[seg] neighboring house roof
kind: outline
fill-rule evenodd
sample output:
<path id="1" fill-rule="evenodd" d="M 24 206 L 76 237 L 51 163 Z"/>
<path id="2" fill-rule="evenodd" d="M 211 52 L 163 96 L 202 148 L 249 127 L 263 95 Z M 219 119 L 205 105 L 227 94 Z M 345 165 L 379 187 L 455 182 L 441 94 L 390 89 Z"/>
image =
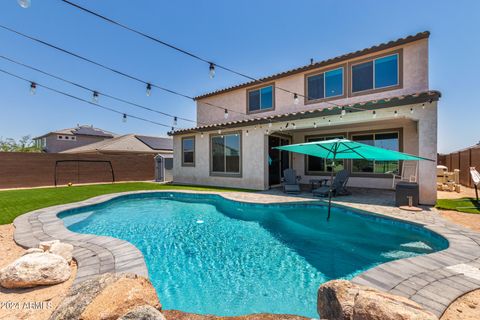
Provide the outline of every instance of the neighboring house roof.
<path id="1" fill-rule="evenodd" d="M 116 136 L 118 136 L 117 135 L 111 132 L 98 128 L 88 125 L 79 125 L 79 126 L 72 128 L 63 129 L 55 131 L 50 132 L 46 134 L 36 137 L 33 139 L 37 139 L 45 137 L 52 134 L 58 134 L 77 135 L 94 136 L 99 137 L 112 138 Z"/>
<path id="2" fill-rule="evenodd" d="M 169 135 L 181 134 L 211 130 L 218 128 L 229 128 L 247 126 L 258 124 L 264 124 L 272 122 L 286 121 L 311 118 L 341 114 L 342 107 L 347 109 L 350 112 L 355 112 L 379 109 L 395 106 L 399 106 L 417 103 L 423 103 L 431 101 L 437 101 L 441 96 L 441 92 L 432 90 L 411 94 L 403 95 L 377 100 L 373 100 L 362 102 L 314 109 L 292 112 L 281 114 L 252 118 L 235 121 L 224 122 L 201 126 L 193 128 L 177 130 L 173 132 L 169 132 Z"/>
<path id="3" fill-rule="evenodd" d="M 427 38 L 429 37 L 430 33 L 429 31 L 426 31 L 395 40 L 391 41 L 353 52 L 332 58 L 293 69 L 254 80 L 218 90 L 212 92 L 197 96 L 193 99 L 197 100 L 223 93 L 246 87 L 270 81 L 280 78 L 307 71 L 333 64 L 352 59 L 357 57 L 395 47 L 401 45 Z"/>
<path id="4" fill-rule="evenodd" d="M 124 135 L 75 148 L 63 151 L 63 153 L 89 153 L 104 152 L 108 153 L 121 152 L 148 153 L 172 152 L 173 148 L 173 143 L 171 138 L 167 138 L 143 136 L 137 136 L 133 134 Z M 145 140 L 149 142 L 149 144 L 142 141 Z"/>

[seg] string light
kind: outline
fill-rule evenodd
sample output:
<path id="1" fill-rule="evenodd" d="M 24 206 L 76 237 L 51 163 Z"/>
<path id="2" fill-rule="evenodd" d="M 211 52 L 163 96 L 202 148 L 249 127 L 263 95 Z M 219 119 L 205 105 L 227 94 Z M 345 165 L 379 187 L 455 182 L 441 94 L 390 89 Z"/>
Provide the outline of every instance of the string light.
<path id="1" fill-rule="evenodd" d="M 224 117 L 226 120 L 229 116 L 228 110 L 226 108 L 224 111 Z"/>
<path id="2" fill-rule="evenodd" d="M 248 138 L 249 135 L 249 131 L 247 129 L 246 131 L 246 135 Z"/>
<path id="3" fill-rule="evenodd" d="M 412 108 L 410 108 L 410 113 L 413 114 L 414 113 L 414 109 Z"/>
<path id="4" fill-rule="evenodd" d="M 124 124 L 125 123 L 127 122 L 127 114 L 124 113 L 123 116 L 122 120 Z"/>
<path id="5" fill-rule="evenodd" d="M 328 120 L 328 125 L 331 125 L 331 120 Z"/>
<path id="6" fill-rule="evenodd" d="M 31 82 L 30 85 L 30 94 L 33 95 L 36 93 L 36 88 L 37 86 L 35 82 Z"/>
<path id="7" fill-rule="evenodd" d="M 314 122 L 314 128 L 317 128 L 317 124 L 318 123 Z"/>
<path id="8" fill-rule="evenodd" d="M 176 116 L 175 115 L 173 122 L 173 126 L 177 126 L 178 120 Z"/>
<path id="9" fill-rule="evenodd" d="M 423 102 L 422 107 L 422 109 L 425 109 L 425 104 Z"/>
<path id="10" fill-rule="evenodd" d="M 372 117 L 375 119 L 377 115 L 375 109 L 372 113 Z"/>
<path id="11" fill-rule="evenodd" d="M 398 112 L 396 109 L 394 112 L 394 116 L 397 117 L 398 116 Z"/>
<path id="12" fill-rule="evenodd" d="M 152 87 L 150 83 L 147 83 L 146 90 L 146 95 L 148 96 L 152 95 L 151 94 Z"/>
<path id="13" fill-rule="evenodd" d="M 99 93 L 97 91 L 93 91 L 92 98 L 92 102 L 94 103 L 98 103 L 99 97 Z"/>
<path id="14" fill-rule="evenodd" d="M 269 129 L 266 129 L 266 134 L 269 135 Z"/>
<path id="15" fill-rule="evenodd" d="M 294 93 L 294 104 L 297 105 L 299 104 L 299 100 L 298 95 L 297 93 Z"/>
<path id="16" fill-rule="evenodd" d="M 31 0 L 17 0 L 18 4 L 23 8 L 26 9 L 30 7 L 31 5 Z"/>
<path id="17" fill-rule="evenodd" d="M 220 129 L 218 129 L 218 134 L 221 134 L 222 132 L 222 130 Z"/>
<path id="18" fill-rule="evenodd" d="M 202 131 L 201 133 L 201 137 L 203 140 L 204 137 L 204 133 Z"/>
<path id="19" fill-rule="evenodd" d="M 345 107 L 342 107 L 341 111 L 341 115 L 344 116 L 346 115 L 346 112 Z"/>
<path id="20" fill-rule="evenodd" d="M 212 63 L 210 63 L 209 68 L 209 75 L 212 80 L 215 76 L 215 65 Z"/>
<path id="21" fill-rule="evenodd" d="M 292 126 L 295 131 L 296 128 L 296 124 L 294 123 L 292 123 Z"/>
<path id="22" fill-rule="evenodd" d="M 269 128 L 273 127 L 272 126 L 272 122 L 270 121 L 268 125 Z"/>

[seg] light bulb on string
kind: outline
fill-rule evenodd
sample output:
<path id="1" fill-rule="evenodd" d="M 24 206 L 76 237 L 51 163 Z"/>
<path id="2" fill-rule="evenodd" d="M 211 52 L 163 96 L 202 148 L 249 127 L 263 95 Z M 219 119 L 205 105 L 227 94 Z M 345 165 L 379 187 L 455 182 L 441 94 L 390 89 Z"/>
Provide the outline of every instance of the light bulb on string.
<path id="1" fill-rule="evenodd" d="M 217 134 L 219 134 L 223 133 L 222 132 L 221 128 L 220 130 L 219 128 L 217 132 L 219 133 Z"/>
<path id="2" fill-rule="evenodd" d="M 346 112 L 345 107 L 342 107 L 341 111 L 341 115 L 344 116 L 346 115 Z"/>
<path id="3" fill-rule="evenodd" d="M 315 121 L 313 125 L 314 125 L 314 128 L 317 128 L 317 123 Z"/>
<path id="4" fill-rule="evenodd" d="M 413 114 L 414 113 L 414 109 L 412 108 L 410 108 L 410 113 Z"/>
<path id="5" fill-rule="evenodd" d="M 397 117 L 398 116 L 398 112 L 396 109 L 394 112 L 394 116 Z"/>
<path id="6" fill-rule="evenodd" d="M 175 115 L 173 122 L 173 126 L 177 126 L 178 121 L 176 120 L 178 120 L 176 116 Z"/>
<path id="7" fill-rule="evenodd" d="M 224 117 L 226 120 L 229 116 L 229 114 L 228 109 L 225 109 L 224 112 Z"/>
<path id="8" fill-rule="evenodd" d="M 150 83 L 147 83 L 146 90 L 146 96 L 150 96 L 151 94 L 152 87 Z"/>
<path id="9" fill-rule="evenodd" d="M 30 87 L 30 94 L 33 95 L 37 92 L 36 91 L 37 86 L 35 82 L 31 82 Z"/>
<path id="10" fill-rule="evenodd" d="M 201 138 L 204 138 L 204 134 L 205 133 L 201 132 Z"/>
<path id="11" fill-rule="evenodd" d="M 372 117 L 375 119 L 377 115 L 375 110 L 374 112 L 373 110 L 372 115 Z"/>
<path id="12" fill-rule="evenodd" d="M 246 135 L 248 138 L 249 135 L 249 131 L 247 129 L 246 131 Z"/>
<path id="13" fill-rule="evenodd" d="M 94 103 L 98 103 L 99 97 L 99 93 L 97 91 L 93 91 L 92 96 L 92 102 Z"/>
<path id="14" fill-rule="evenodd" d="M 127 122 L 127 114 L 124 113 L 123 116 L 122 120 L 124 124 L 125 123 Z"/>
<path id="15" fill-rule="evenodd" d="M 299 104 L 299 100 L 298 95 L 297 93 L 294 93 L 294 104 L 297 105 Z"/>
<path id="16" fill-rule="evenodd" d="M 269 122 L 268 127 L 271 128 L 272 126 L 272 122 Z"/>
<path id="17" fill-rule="evenodd" d="M 331 125 L 331 120 L 328 120 L 328 125 Z"/>
<path id="18" fill-rule="evenodd" d="M 23 8 L 26 9 L 30 7 L 31 5 L 31 0 L 17 0 L 18 4 Z"/>
<path id="19" fill-rule="evenodd" d="M 215 76 L 215 65 L 212 63 L 210 63 L 209 68 L 209 76 L 212 80 Z"/>
<path id="20" fill-rule="evenodd" d="M 293 122 L 292 126 L 295 131 L 296 128 L 296 124 L 294 123 Z"/>

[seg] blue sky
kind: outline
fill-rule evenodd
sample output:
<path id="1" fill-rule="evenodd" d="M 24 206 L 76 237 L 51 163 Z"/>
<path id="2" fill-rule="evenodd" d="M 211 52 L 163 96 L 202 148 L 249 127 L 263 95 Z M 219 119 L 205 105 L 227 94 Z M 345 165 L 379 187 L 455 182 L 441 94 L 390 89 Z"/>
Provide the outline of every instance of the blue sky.
<path id="1" fill-rule="evenodd" d="M 430 88 L 440 90 L 443 95 L 439 104 L 439 152 L 445 152 L 475 144 L 480 140 L 480 105 L 475 94 L 480 86 L 480 43 L 477 39 L 480 28 L 480 1 L 401 1 L 377 1 L 301 0 L 297 1 L 269 0 L 216 1 L 182 0 L 173 1 L 115 0 L 101 1 L 71 0 L 199 55 L 257 77 L 271 74 L 309 63 L 310 58 L 321 60 L 425 30 L 431 31 L 430 44 Z M 32 8 L 22 9 L 15 0 L 1 0 L 0 5 L 0 24 L 34 36 L 136 76 L 194 96 L 219 88 L 242 82 L 243 78 L 218 70 L 215 79 L 208 78 L 208 66 L 67 6 L 59 0 L 32 0 Z M 77 124 L 90 124 L 118 133 L 138 133 L 150 135 L 164 135 L 168 129 L 131 119 L 123 124 L 121 116 L 39 89 L 34 96 L 29 95 L 28 84 L 0 74 L 0 136 L 17 138 L 29 134 L 36 136 L 55 129 L 71 127 Z M 195 119 L 195 103 L 155 89 L 150 97 L 146 97 L 144 86 L 61 53 L 19 37 L 0 29 L 0 54 L 11 57 L 63 77 L 96 89 L 183 117 Z M 0 68 L 90 100 L 90 93 L 15 65 L 0 59 Z M 172 119 L 100 97 L 101 103 L 122 111 L 171 125 Z M 187 127 L 191 124 L 180 121 L 178 125 Z"/>

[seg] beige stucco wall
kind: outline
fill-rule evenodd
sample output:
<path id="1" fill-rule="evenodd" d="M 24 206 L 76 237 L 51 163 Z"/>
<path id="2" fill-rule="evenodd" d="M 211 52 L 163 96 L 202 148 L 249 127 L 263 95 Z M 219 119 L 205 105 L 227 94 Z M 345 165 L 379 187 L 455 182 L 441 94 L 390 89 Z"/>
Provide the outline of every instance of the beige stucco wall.
<path id="1" fill-rule="evenodd" d="M 296 130 L 288 132 L 279 132 L 279 127 L 285 127 L 285 122 L 274 123 L 271 128 L 266 125 L 256 127 L 252 126 L 239 128 L 236 130 L 242 130 L 243 157 L 242 166 L 243 176 L 239 178 L 214 177 L 209 175 L 209 134 L 217 131 L 205 132 L 202 139 L 200 134 L 196 134 L 196 167 L 181 167 L 181 135 L 174 136 L 174 182 L 180 183 L 234 187 L 263 190 L 268 188 L 267 137 L 266 129 L 275 134 L 290 135 L 294 143 L 304 142 L 306 135 L 337 133 L 341 132 L 349 134 L 353 132 L 403 128 L 403 151 L 408 153 L 417 154 L 423 157 L 436 160 L 437 126 L 437 103 L 426 103 L 424 107 L 420 104 L 388 108 L 377 110 L 377 116 L 374 120 L 370 111 L 351 113 L 341 119 L 337 116 L 331 116 L 323 118 L 295 120 Z M 422 204 L 434 204 L 436 200 L 436 161 L 420 161 L 419 169 L 420 200 Z M 392 178 L 352 177 L 349 181 L 349 186 L 368 188 L 391 188 Z M 291 165 L 302 178 L 301 183 L 309 183 L 309 179 L 318 177 L 305 175 L 303 155 L 293 154 Z M 394 116 L 394 110 L 398 110 L 398 116 Z M 318 127 L 313 129 L 314 121 Z M 327 125 L 329 119 L 332 125 Z M 247 129 L 250 135 L 245 135 Z M 409 112 L 412 107 L 414 112 Z"/>
<path id="2" fill-rule="evenodd" d="M 242 177 L 232 177 L 210 176 L 210 134 L 214 134 L 218 131 L 205 132 L 202 138 L 200 133 L 195 134 L 195 167 L 182 166 L 181 142 L 182 136 L 174 136 L 173 140 L 174 146 L 174 161 L 173 174 L 175 183 L 204 185 L 263 190 L 268 186 L 265 185 L 266 167 L 266 163 L 262 160 L 266 158 L 266 137 L 263 131 L 259 130 L 250 130 L 247 137 L 244 129 L 242 133 Z M 227 129 L 222 133 L 229 133 Z M 191 134 L 186 136 L 192 136 Z"/>
<path id="3" fill-rule="evenodd" d="M 288 112 L 315 109 L 331 106 L 329 103 L 320 103 L 304 105 L 303 98 L 298 105 L 294 105 L 292 94 L 278 89 L 275 92 L 275 110 L 271 111 L 253 114 L 249 115 L 245 115 L 247 102 L 246 97 L 248 88 L 244 88 L 205 98 L 197 101 L 197 120 L 199 125 L 213 123 L 224 122 L 224 110 L 210 106 L 204 103 L 209 103 L 236 111 L 237 113 L 230 111 L 228 120 L 235 120 L 250 117 L 266 116 L 274 114 L 280 114 Z M 423 39 L 411 43 L 357 58 L 349 61 L 354 61 L 368 57 L 379 55 L 403 48 L 403 88 L 399 89 L 335 100 L 330 101 L 340 105 L 356 102 L 372 100 L 425 91 L 429 90 L 428 77 L 428 39 Z M 302 94 L 304 94 L 304 79 L 305 73 L 300 73 L 283 78 L 275 80 L 275 86 Z M 309 70 L 307 73 L 315 72 L 317 70 Z M 338 66 L 347 63 L 342 61 Z M 332 65 L 323 68 L 330 68 L 336 65 Z"/>

